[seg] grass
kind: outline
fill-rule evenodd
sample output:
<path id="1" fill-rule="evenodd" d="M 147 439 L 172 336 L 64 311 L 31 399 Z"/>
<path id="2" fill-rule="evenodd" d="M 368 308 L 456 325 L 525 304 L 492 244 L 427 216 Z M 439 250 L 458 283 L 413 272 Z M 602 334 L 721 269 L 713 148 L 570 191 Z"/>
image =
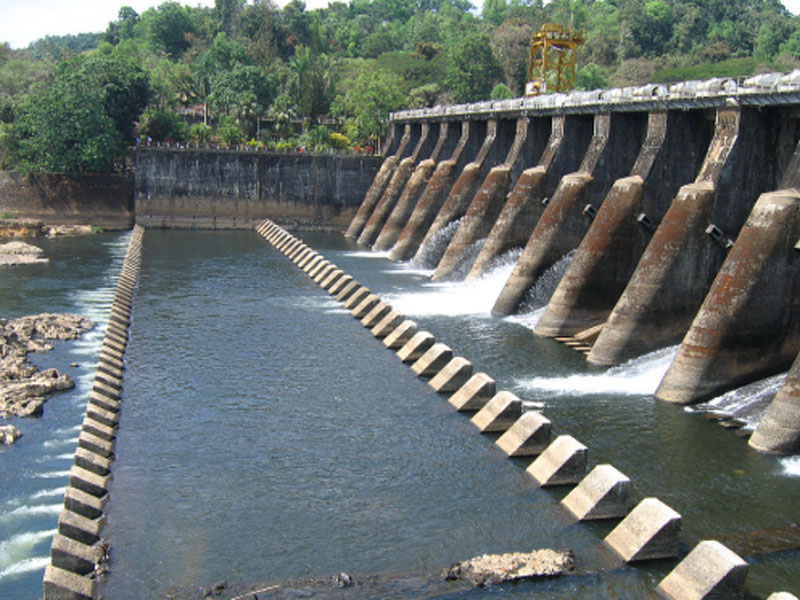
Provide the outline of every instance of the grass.
<path id="1" fill-rule="evenodd" d="M 16 214 L 8 212 L 3 212 L 5 213 L 0 214 L 0 218 L 3 219 L 15 219 L 17 218 Z"/>

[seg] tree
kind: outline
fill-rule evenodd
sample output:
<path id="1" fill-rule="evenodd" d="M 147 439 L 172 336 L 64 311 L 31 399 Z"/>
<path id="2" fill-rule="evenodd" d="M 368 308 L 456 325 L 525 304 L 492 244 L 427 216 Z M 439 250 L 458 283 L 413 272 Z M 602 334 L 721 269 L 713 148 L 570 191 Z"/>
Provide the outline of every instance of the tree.
<path id="1" fill-rule="evenodd" d="M 173 58 L 179 57 L 189 46 L 185 35 L 194 31 L 188 12 L 179 3 L 172 1 L 162 3 L 157 9 L 149 9 L 142 14 L 134 29 L 137 35 L 142 35 L 154 45 L 162 49 Z"/>
<path id="2" fill-rule="evenodd" d="M 490 45 L 491 39 L 488 33 L 484 31 L 474 31 L 463 35 L 459 41 L 448 49 L 448 65 L 446 79 L 446 83 L 454 93 L 457 102 L 473 102 L 489 98 L 492 89 L 501 77 L 501 70 L 492 53 Z"/>
<path id="3" fill-rule="evenodd" d="M 492 90 L 490 94 L 490 99 L 494 100 L 509 99 L 516 97 L 511 90 L 503 83 L 498 83 Z"/>
<path id="4" fill-rule="evenodd" d="M 215 112 L 222 115 L 232 117 L 237 124 L 251 137 L 255 134 L 258 128 L 258 120 L 262 116 L 277 94 L 278 84 L 274 77 L 266 75 L 262 70 L 255 66 L 239 64 L 229 71 L 220 71 L 211 78 L 211 92 L 209 96 L 209 103 Z"/>
<path id="5" fill-rule="evenodd" d="M 117 45 L 122 41 L 134 38 L 135 27 L 139 20 L 139 14 L 132 8 L 128 6 L 122 6 L 119 11 L 117 20 L 110 22 L 105 32 L 102 36 L 103 40 L 113 45 Z"/>
<path id="6" fill-rule="evenodd" d="M 345 119 L 350 139 L 363 141 L 372 140 L 378 141 L 385 136 L 388 113 L 399 109 L 403 104 L 402 81 L 396 74 L 383 70 L 371 72 L 364 70 L 358 76 L 345 95 L 337 97 L 333 107 L 333 115 Z"/>
<path id="7" fill-rule="evenodd" d="M 527 77 L 527 70 L 530 57 L 530 45 L 533 29 L 531 25 L 519 20 L 507 20 L 492 33 L 491 44 L 492 54 L 502 70 L 506 86 L 516 95 L 522 95 Z"/>
<path id="8" fill-rule="evenodd" d="M 298 46 L 295 50 L 295 55 L 289 62 L 289 79 L 287 83 L 287 89 L 301 115 L 305 119 L 313 119 L 328 112 L 334 93 L 337 68 L 336 62 L 326 54 L 315 55 L 311 49 L 305 46 Z"/>

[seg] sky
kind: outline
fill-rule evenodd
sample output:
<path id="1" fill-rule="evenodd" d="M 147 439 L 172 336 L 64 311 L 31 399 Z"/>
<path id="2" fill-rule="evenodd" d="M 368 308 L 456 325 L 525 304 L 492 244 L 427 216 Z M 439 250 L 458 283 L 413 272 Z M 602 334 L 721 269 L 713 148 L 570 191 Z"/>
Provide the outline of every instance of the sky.
<path id="1" fill-rule="evenodd" d="M 48 35 L 58 35 L 105 31 L 108 23 L 116 19 L 121 6 L 130 6 L 140 14 L 148 8 L 160 5 L 165 0 L 0 0 L 0 43 L 7 42 L 15 49 L 24 48 L 31 42 Z M 794 14 L 800 13 L 800 0 L 783 0 L 783 4 Z M 182 4 L 208 6 L 214 6 L 214 0 L 180 0 Z M 307 9 L 312 9 L 327 5 L 327 0 L 306 0 Z M 289 0 L 278 0 L 277 4 L 283 7 Z M 482 6 L 482 0 L 473 0 L 473 4 Z"/>

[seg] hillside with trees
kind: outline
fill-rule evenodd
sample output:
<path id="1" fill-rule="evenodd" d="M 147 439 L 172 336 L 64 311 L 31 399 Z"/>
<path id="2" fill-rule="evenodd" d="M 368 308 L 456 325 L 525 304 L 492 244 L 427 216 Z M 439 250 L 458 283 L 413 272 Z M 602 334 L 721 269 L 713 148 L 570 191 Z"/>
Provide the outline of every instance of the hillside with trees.
<path id="1" fill-rule="evenodd" d="M 586 41 L 580 50 L 576 86 L 587 89 L 719 76 L 738 77 L 769 71 L 788 71 L 800 66 L 800 19 L 790 15 L 778 0 L 551 0 L 486 0 L 479 15 L 467 0 L 354 0 L 332 3 L 325 9 L 307 10 L 302 0 L 292 0 L 281 9 L 270 0 L 216 0 L 214 8 L 192 7 L 169 1 L 140 14 L 125 6 L 104 32 L 44 38 L 19 51 L 0 44 L 0 160 L 3 168 L 74 172 L 105 172 L 122 168 L 125 148 L 137 140 L 173 140 L 313 151 L 352 150 L 377 145 L 384 135 L 388 111 L 521 95 L 526 78 L 530 37 L 546 21 L 585 31 Z"/>

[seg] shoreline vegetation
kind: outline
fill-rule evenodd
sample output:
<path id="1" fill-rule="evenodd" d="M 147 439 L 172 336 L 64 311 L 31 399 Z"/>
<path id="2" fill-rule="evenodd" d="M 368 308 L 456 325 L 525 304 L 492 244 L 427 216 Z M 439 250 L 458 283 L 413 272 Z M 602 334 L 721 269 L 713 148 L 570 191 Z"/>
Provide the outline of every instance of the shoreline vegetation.
<path id="1" fill-rule="evenodd" d="M 585 40 L 578 50 L 576 89 L 589 90 L 714 77 L 739 78 L 766 72 L 789 72 L 800 67 L 800 17 L 791 15 L 779 0 L 739 0 L 699 3 L 689 0 L 485 0 L 479 13 L 468 0 L 372 0 L 336 2 L 325 8 L 307 10 L 304 0 L 291 0 L 282 7 L 263 0 L 216 0 L 213 7 L 189 6 L 171 0 L 140 13 L 125 5 L 104 32 L 46 37 L 16 51 L 0 39 L 0 168 L 29 172 L 109 173 L 126 170 L 125 147 L 161 141 L 310 152 L 380 153 L 390 111 L 517 97 L 522 95 L 527 78 L 531 36 L 546 22 L 583 31 Z"/>

